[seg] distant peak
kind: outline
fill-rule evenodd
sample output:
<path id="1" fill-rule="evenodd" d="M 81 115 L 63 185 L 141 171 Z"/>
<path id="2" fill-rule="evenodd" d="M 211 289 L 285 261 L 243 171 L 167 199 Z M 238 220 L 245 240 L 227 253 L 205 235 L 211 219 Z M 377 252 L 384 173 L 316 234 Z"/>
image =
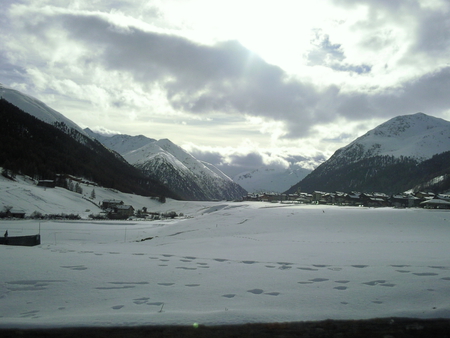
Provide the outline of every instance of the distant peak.
<path id="1" fill-rule="evenodd" d="M 173 142 L 166 138 L 162 139 L 161 139 L 157 141 L 157 144 L 161 146 L 166 145 L 171 146 L 175 146 L 175 144 Z"/>

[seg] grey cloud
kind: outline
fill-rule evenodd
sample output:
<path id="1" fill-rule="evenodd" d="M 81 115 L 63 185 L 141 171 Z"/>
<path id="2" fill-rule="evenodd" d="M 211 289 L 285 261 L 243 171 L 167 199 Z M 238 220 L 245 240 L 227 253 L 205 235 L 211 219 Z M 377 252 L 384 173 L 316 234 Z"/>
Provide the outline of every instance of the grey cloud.
<path id="1" fill-rule="evenodd" d="M 157 83 L 166 90 L 168 101 L 177 109 L 198 114 L 205 114 L 215 111 L 264 117 L 284 122 L 288 133 L 285 138 L 305 137 L 315 124 L 332 121 L 339 116 L 358 120 L 375 117 L 390 117 L 400 114 L 431 110 L 448 109 L 450 103 L 444 88 L 450 84 L 449 69 L 417 79 L 398 88 L 382 94 L 344 93 L 336 86 L 318 90 L 313 85 L 289 78 L 281 68 L 269 64 L 235 41 L 227 41 L 211 46 L 202 45 L 181 37 L 145 31 L 134 27 L 119 27 L 107 21 L 106 17 L 98 15 L 55 14 L 45 20 L 40 20 L 38 25 L 24 20 L 31 34 L 45 38 L 47 33 L 57 29 L 65 29 L 69 40 L 83 44 L 93 52 L 86 54 L 82 62 L 98 65 L 108 70 L 127 72 L 144 86 Z M 333 44 L 326 37 L 318 43 L 317 54 L 310 57 L 318 63 L 327 54 L 331 55 L 332 66 L 342 71 L 370 72 L 370 65 L 345 65 L 345 55 L 338 44 Z M 246 158 L 234 158 L 233 163 L 245 165 L 245 161 L 256 163 L 261 160 L 255 156 Z"/>
<path id="2" fill-rule="evenodd" d="M 445 12 L 427 12 L 423 13 L 423 17 L 421 18 L 420 27 L 417 31 L 417 37 L 416 42 L 412 49 L 412 52 L 421 51 L 428 54 L 434 55 L 438 54 L 446 57 L 447 59 L 450 52 L 450 11 Z"/>
<path id="3" fill-rule="evenodd" d="M 5 51 L 0 50 L 0 77 L 1 81 L 5 81 L 5 80 L 9 83 L 22 83 L 26 82 L 25 70 L 24 68 L 11 63 L 7 54 Z"/>
<path id="4" fill-rule="evenodd" d="M 345 62 L 345 54 L 341 44 L 333 44 L 330 42 L 328 34 L 323 34 L 320 30 L 316 30 L 314 39 L 311 41 L 315 48 L 308 52 L 307 56 L 308 64 L 312 66 L 319 65 L 328 67 L 334 70 L 341 71 L 352 72 L 360 74 L 371 72 L 372 66 L 364 64 L 360 65 L 352 65 Z"/>
<path id="5" fill-rule="evenodd" d="M 218 111 L 268 117 L 286 121 L 302 119 L 304 123 L 297 125 L 298 132 L 303 133 L 307 132 L 309 126 L 320 118 L 320 114 L 312 108 L 320 101 L 317 91 L 310 85 L 287 79 L 286 74 L 279 67 L 269 64 L 235 41 L 227 41 L 211 46 L 200 45 L 180 37 L 143 31 L 132 27 L 125 29 L 117 27 L 97 16 L 60 15 L 60 24 L 65 27 L 71 39 L 84 43 L 100 54 L 102 65 L 110 70 L 128 71 L 137 80 L 144 84 L 159 82 L 166 89 L 168 99 L 175 108 L 195 113 L 208 113 L 212 111 Z M 29 27 L 35 31 L 37 27 Z"/>
<path id="6" fill-rule="evenodd" d="M 329 35 L 321 33 L 322 32 L 316 29 L 314 39 L 310 42 L 316 47 L 308 53 L 307 58 L 310 65 L 323 65 L 332 60 L 335 62 L 339 62 L 345 59 L 343 51 L 340 44 L 332 44 L 329 39 Z"/>
<path id="7" fill-rule="evenodd" d="M 450 67 L 446 67 L 439 71 L 405 83 L 402 87 L 394 91 L 387 91 L 380 93 L 371 95 L 360 93 L 343 94 L 336 98 L 337 108 L 337 112 L 341 115 L 353 120 L 358 120 L 368 118 L 375 116 L 380 117 L 390 117 L 399 115 L 415 113 L 419 111 L 429 114 L 438 114 L 444 110 L 449 109 L 450 105 L 450 97 L 448 94 L 448 88 L 450 88 Z"/>
<path id="8" fill-rule="evenodd" d="M 374 28 L 380 26 L 383 21 L 391 21 L 397 24 L 400 22 L 408 32 L 413 40 L 409 53 L 413 54 L 419 52 L 436 56 L 447 57 L 450 50 L 450 36 L 448 33 L 450 30 L 450 13 L 448 5 L 446 6 L 447 10 L 443 9 L 436 10 L 421 6 L 418 0 L 405 1 L 401 0 L 363 0 L 359 1 L 347 0 L 332 0 L 335 4 L 345 7 L 353 7 L 360 6 L 364 4 L 368 6 L 369 12 L 367 20 L 361 21 L 357 28 Z M 363 44 L 367 47 L 372 46 L 376 49 L 380 44 L 379 38 L 372 36 L 367 39 Z"/>
<path id="9" fill-rule="evenodd" d="M 223 154 L 218 151 L 210 151 L 195 148 L 189 151 L 194 157 L 198 159 L 212 164 L 221 170 L 230 177 L 232 177 L 245 171 L 250 171 L 259 168 L 263 165 L 263 159 L 261 154 L 255 152 L 251 152 L 247 154 L 232 154 L 231 156 L 227 156 Z"/>

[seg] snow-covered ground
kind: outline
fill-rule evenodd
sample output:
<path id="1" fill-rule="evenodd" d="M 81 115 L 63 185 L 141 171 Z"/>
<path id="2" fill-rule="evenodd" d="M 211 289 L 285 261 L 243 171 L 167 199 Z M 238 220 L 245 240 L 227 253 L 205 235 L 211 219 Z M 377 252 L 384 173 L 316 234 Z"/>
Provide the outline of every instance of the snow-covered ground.
<path id="1" fill-rule="evenodd" d="M 186 216 L 172 220 L 152 221 L 40 221 L 42 245 L 34 247 L 0 246 L 0 327 L 149 325 L 164 324 L 218 324 L 388 317 L 450 318 L 450 255 L 450 211 L 382 208 L 378 209 L 234 202 L 184 202 L 169 200 L 164 205 L 139 196 L 121 194 L 121 198 L 127 198 L 154 211 L 175 211 Z M 9 202 L 17 203 L 28 198 L 32 208 L 39 207 L 38 200 L 65 205 L 65 212 L 96 207 L 87 200 L 85 205 L 70 192 L 39 188 L 19 183 L 1 181 L 0 197 L 9 196 Z M 1 235 L 7 229 L 10 236 L 38 233 L 39 222 L 31 220 L 11 221 L 0 221 Z M 97 196 L 108 193 L 100 188 L 95 188 Z"/>

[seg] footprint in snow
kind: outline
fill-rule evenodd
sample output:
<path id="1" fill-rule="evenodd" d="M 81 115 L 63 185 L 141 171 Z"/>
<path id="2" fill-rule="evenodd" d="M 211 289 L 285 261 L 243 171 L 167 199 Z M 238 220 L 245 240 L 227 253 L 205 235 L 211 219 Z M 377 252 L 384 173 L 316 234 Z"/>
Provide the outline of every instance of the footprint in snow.
<path id="1" fill-rule="evenodd" d="M 277 296 L 281 293 L 277 292 L 268 292 L 263 294 L 273 296 Z"/>
<path id="2" fill-rule="evenodd" d="M 379 284 L 386 283 L 386 280 L 373 280 L 375 281 L 371 281 L 362 283 L 363 284 L 371 286 L 374 286 Z"/>
<path id="3" fill-rule="evenodd" d="M 87 267 L 83 265 L 76 265 L 72 266 L 61 266 L 61 268 L 65 268 L 67 269 L 80 271 L 88 269 L 87 268 Z"/>
<path id="4" fill-rule="evenodd" d="M 308 281 L 315 282 L 324 282 L 329 280 L 330 279 L 322 278 L 313 278 L 315 279 L 311 279 Z"/>
<path id="5" fill-rule="evenodd" d="M 413 275 L 420 276 L 436 276 L 440 274 L 435 273 L 429 273 L 425 272 L 423 273 L 413 273 Z"/>

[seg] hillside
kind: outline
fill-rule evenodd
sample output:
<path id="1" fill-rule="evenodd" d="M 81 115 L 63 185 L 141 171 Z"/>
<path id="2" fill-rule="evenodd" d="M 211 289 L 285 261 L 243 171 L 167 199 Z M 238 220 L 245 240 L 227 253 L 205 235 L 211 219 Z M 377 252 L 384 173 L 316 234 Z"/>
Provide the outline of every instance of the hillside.
<path id="1" fill-rule="evenodd" d="M 115 153 L 108 150 L 98 142 L 84 135 L 73 129 L 68 133 L 63 123 L 59 122 L 59 129 L 37 118 L 26 113 L 4 99 L 0 99 L 0 117 L 3 121 L 0 125 L 0 166 L 8 170 L 9 174 L 21 173 L 37 179 L 55 179 L 55 174 L 68 174 L 78 176 L 97 183 L 103 186 L 120 190 L 126 192 L 132 192 L 144 195 L 162 195 L 176 198 L 178 196 L 159 183 L 145 176 Z"/>
<path id="2" fill-rule="evenodd" d="M 103 136 L 86 129 L 87 133 L 101 142 L 106 146 L 122 155 L 126 160 L 144 173 L 148 177 L 161 182 L 184 199 L 191 200 L 231 200 L 240 199 L 248 193 L 221 171 L 209 163 L 200 161 L 180 147 L 167 139 L 155 140 L 141 135 L 135 136 L 123 135 Z"/>
<path id="3" fill-rule="evenodd" d="M 46 123 L 53 125 L 62 123 L 70 129 L 73 129 L 82 135 L 86 135 L 83 129 L 62 114 L 51 108 L 41 101 L 36 99 L 21 92 L 7 87 L 1 84 L 0 85 L 0 97 L 11 103 L 23 111 L 33 116 Z"/>
<path id="4" fill-rule="evenodd" d="M 336 151 L 331 158 L 322 164 L 306 177 L 287 191 L 289 193 L 300 191 L 311 192 L 315 190 L 332 191 L 376 191 L 390 194 L 421 186 L 433 178 L 450 173 L 449 166 L 445 163 L 450 163 L 448 154 L 446 152 L 450 151 L 450 122 L 422 114 L 423 113 L 396 117 L 382 124 L 358 138 L 347 146 Z M 446 186 L 442 181 L 441 186 Z M 443 155 L 433 157 L 439 154 Z"/>

